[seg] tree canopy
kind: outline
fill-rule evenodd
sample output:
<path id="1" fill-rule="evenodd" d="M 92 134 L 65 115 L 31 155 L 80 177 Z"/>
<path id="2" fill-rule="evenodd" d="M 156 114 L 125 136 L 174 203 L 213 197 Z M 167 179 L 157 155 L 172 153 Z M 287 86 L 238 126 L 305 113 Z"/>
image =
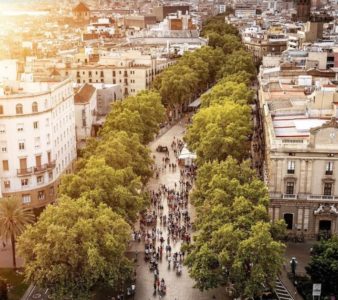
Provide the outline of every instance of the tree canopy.
<path id="1" fill-rule="evenodd" d="M 268 212 L 269 198 L 265 183 L 259 179 L 249 160 L 252 129 L 250 104 L 254 98 L 250 84 L 256 72 L 251 54 L 245 51 L 238 36 L 238 31 L 230 25 L 224 23 L 224 15 L 211 18 L 204 23 L 203 35 L 208 37 L 210 46 L 216 51 L 223 51 L 224 59 L 216 72 L 217 84 L 201 97 L 201 108 L 194 116 L 184 138 L 189 148 L 197 154 L 198 171 L 191 197 L 197 213 L 197 217 L 194 223 L 196 229 L 193 244 L 184 246 L 189 253 L 184 263 L 188 266 L 190 276 L 195 280 L 195 286 L 201 290 L 224 286 L 233 290 L 235 297 L 253 298 L 261 295 L 266 288 L 273 288 L 283 262 L 284 245 L 279 240 L 284 237 L 286 227 L 284 221 L 270 223 Z"/>
<path id="2" fill-rule="evenodd" d="M 307 273 L 310 275 L 313 283 L 322 283 L 322 296 L 338 295 L 338 237 L 335 236 L 328 240 L 321 240 L 319 244 L 315 244 L 311 256 L 311 260 L 309 264 L 306 268 Z"/>
<path id="3" fill-rule="evenodd" d="M 100 134 L 105 137 L 116 131 L 125 131 L 130 134 L 138 134 L 140 140 L 143 144 L 147 144 L 153 140 L 155 134 L 157 134 L 159 130 L 159 124 L 164 121 L 165 115 L 165 110 L 161 102 L 161 96 L 157 93 L 153 91 L 142 91 L 135 96 L 131 96 L 120 102 L 113 103 L 113 108 L 108 115 L 104 126 Z"/>
<path id="4" fill-rule="evenodd" d="M 185 136 L 185 140 L 191 150 L 195 151 L 198 157 L 197 161 L 201 163 L 214 160 L 221 160 L 225 159 L 230 155 L 237 159 L 241 160 L 247 158 L 249 154 L 250 145 L 249 140 L 249 136 L 252 130 L 250 121 L 251 111 L 249 106 L 236 104 L 232 101 L 228 101 L 222 105 L 216 104 L 209 107 L 200 109 L 194 116 L 192 124 L 188 128 Z"/>
<path id="5" fill-rule="evenodd" d="M 66 197 L 61 197 L 56 205 L 50 205 L 41 214 L 39 220 L 34 226 L 30 225 L 18 240 L 18 251 L 25 261 L 25 279 L 49 290 L 56 299 L 64 299 L 68 297 L 75 299 L 87 299 L 95 285 L 106 283 L 114 287 L 130 275 L 131 267 L 130 263 L 124 256 L 130 236 L 130 227 L 123 219 L 104 204 L 95 205 L 90 199 L 83 197 L 73 201 Z"/>
<path id="6" fill-rule="evenodd" d="M 135 222 L 138 213 L 146 207 L 148 196 L 142 192 L 142 187 L 140 179 L 133 172 L 131 167 L 116 170 L 105 163 L 104 158 L 100 158 L 93 156 L 87 160 L 85 167 L 75 174 L 69 174 L 64 176 L 59 189 L 59 193 L 68 196 L 74 200 L 83 196 L 87 199 L 91 200 L 96 204 L 104 203 L 125 218 L 130 223 Z"/>
<path id="7" fill-rule="evenodd" d="M 266 186 L 257 177 L 255 171 L 250 168 L 250 161 L 245 161 L 240 164 L 233 158 L 229 157 L 225 160 L 220 162 L 205 163 L 199 169 L 195 188 L 192 195 L 193 202 L 197 209 L 197 219 L 195 223 L 197 233 L 194 239 L 194 243 L 188 247 L 189 254 L 185 262 L 189 268 L 190 274 L 195 280 L 197 287 L 202 290 L 213 288 L 222 285 L 229 285 L 233 287 L 237 296 L 253 297 L 259 295 L 263 290 L 262 284 L 268 287 L 273 287 L 275 278 L 282 264 L 284 247 L 282 243 L 276 241 L 274 233 L 284 231 L 284 224 L 270 224 L 267 209 L 269 201 Z"/>

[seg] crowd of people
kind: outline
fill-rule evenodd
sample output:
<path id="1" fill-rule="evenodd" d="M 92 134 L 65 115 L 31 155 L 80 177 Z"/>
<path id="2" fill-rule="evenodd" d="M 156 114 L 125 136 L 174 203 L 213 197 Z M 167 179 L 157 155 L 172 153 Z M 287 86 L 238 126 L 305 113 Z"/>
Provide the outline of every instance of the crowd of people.
<path id="1" fill-rule="evenodd" d="M 192 187 L 196 170 L 195 166 L 179 167 L 178 160 L 179 154 L 183 147 L 183 142 L 174 137 L 169 152 L 160 153 L 157 161 L 161 162 L 160 166 L 154 165 L 155 175 L 158 179 L 160 172 L 164 172 L 169 169 L 172 172 L 179 172 L 179 180 L 165 184 L 161 184 L 160 179 L 154 190 L 150 190 L 151 200 L 151 208 L 145 212 L 140 220 L 140 230 L 133 233 L 133 240 L 141 242 L 144 241 L 144 259 L 148 262 L 150 271 L 153 275 L 153 282 L 154 294 L 159 293 L 160 297 L 165 296 L 167 287 L 164 276 L 159 270 L 159 264 L 166 263 L 168 270 L 174 270 L 179 277 L 182 273 L 182 265 L 184 260 L 185 254 L 178 243 L 185 243 L 189 244 L 191 241 L 191 230 L 192 226 L 191 219 L 188 209 L 188 198 L 189 192 Z"/>

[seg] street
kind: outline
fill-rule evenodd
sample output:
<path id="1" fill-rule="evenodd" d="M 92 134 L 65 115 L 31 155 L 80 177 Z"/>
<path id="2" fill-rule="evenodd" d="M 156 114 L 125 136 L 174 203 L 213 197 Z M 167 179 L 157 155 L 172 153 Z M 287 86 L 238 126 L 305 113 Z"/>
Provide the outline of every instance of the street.
<path id="1" fill-rule="evenodd" d="M 181 275 L 177 276 L 172 266 L 168 270 L 168 263 L 165 256 L 159 263 L 159 278 L 165 280 L 167 288 L 167 294 L 162 298 L 170 300 L 196 300 L 219 299 L 228 299 L 223 288 L 202 293 L 197 289 L 193 289 L 194 281 L 188 276 L 188 271 L 185 266 Z M 131 252 L 138 252 L 137 268 L 136 291 L 135 300 L 161 299 L 157 292 L 155 295 L 153 286 L 154 280 L 154 275 L 149 269 L 149 263 L 145 262 L 144 257 L 144 242 L 132 242 Z M 171 162 L 176 162 L 173 151 L 169 148 L 174 137 L 182 140 L 184 133 L 184 126 L 180 124 L 175 125 L 161 136 L 151 143 L 150 147 L 152 151 L 152 155 L 156 156 L 156 165 L 161 166 L 164 154 L 156 152 L 156 146 L 161 145 L 166 146 L 170 149 L 170 153 L 169 157 Z M 157 190 L 160 184 L 164 184 L 168 187 L 174 189 L 174 184 L 179 182 L 180 178 L 180 169 L 178 168 L 174 171 L 166 167 L 160 174 L 158 179 L 152 179 L 148 186 L 149 190 Z M 181 241 L 177 241 L 173 246 L 172 253 L 180 251 Z M 164 226 L 160 226 L 159 220 L 158 225 L 163 234 L 165 241 L 168 235 L 167 230 Z M 188 210 L 193 222 L 194 214 L 193 208 L 189 203 Z M 168 216 L 168 206 L 164 201 L 164 209 L 163 214 Z M 161 242 L 156 241 L 156 248 Z"/>

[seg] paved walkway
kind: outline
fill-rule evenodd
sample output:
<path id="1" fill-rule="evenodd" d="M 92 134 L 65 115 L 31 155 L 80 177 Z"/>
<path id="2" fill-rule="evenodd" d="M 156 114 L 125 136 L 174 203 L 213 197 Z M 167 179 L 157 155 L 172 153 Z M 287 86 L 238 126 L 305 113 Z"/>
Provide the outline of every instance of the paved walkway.
<path id="1" fill-rule="evenodd" d="M 168 270 L 168 262 L 163 254 L 163 259 L 159 263 L 159 278 L 165 280 L 167 288 L 167 294 L 162 298 L 170 300 L 190 300 L 227 299 L 223 288 L 202 293 L 197 289 L 193 288 L 194 282 L 189 276 L 186 267 L 183 267 L 183 271 L 181 276 L 177 276 L 172 267 Z M 149 264 L 144 261 L 144 242 L 132 242 L 131 251 L 139 253 L 136 270 L 137 274 L 135 300 L 161 299 L 157 292 L 155 295 L 153 286 L 154 280 L 154 275 L 149 269 Z M 158 137 L 150 146 L 153 153 L 156 157 L 156 164 L 161 167 L 163 154 L 159 153 L 155 150 L 158 145 L 163 145 L 169 148 L 174 137 L 182 139 L 184 132 L 183 124 L 178 123 L 166 132 Z M 174 172 L 167 167 L 165 171 L 160 173 L 159 179 L 152 179 L 148 186 L 150 190 L 157 190 L 160 184 L 164 184 L 170 188 L 174 188 L 174 183 L 179 182 L 180 176 L 180 171 L 178 167 Z M 172 249 L 172 253 L 180 251 L 181 242 L 176 242 Z M 163 236 L 166 241 L 167 235 L 166 228 L 160 226 L 158 220 L 158 225 L 163 232 Z M 164 214 L 168 216 L 168 208 L 165 200 L 164 203 Z M 188 204 L 188 211 L 193 218 L 193 208 Z M 175 160 L 173 152 L 170 150 L 170 161 L 174 162 Z M 156 241 L 156 248 L 161 243 Z"/>

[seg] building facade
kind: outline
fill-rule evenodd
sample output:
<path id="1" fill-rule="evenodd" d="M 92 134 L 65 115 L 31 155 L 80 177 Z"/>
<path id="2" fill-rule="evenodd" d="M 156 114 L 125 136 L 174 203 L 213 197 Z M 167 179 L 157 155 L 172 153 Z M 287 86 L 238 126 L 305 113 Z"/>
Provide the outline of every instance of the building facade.
<path id="1" fill-rule="evenodd" d="M 142 90 L 149 88 L 156 75 L 173 62 L 167 59 L 158 59 L 152 55 L 142 54 L 138 51 L 125 51 L 127 52 L 115 53 L 108 53 L 105 55 L 101 55 L 98 62 L 90 63 L 82 62 L 70 63 L 58 68 L 58 70 L 62 76 L 68 76 L 72 78 L 74 82 L 81 84 L 88 83 L 90 84 L 95 83 L 116 84 L 120 85 L 124 96 L 133 95 Z"/>
<path id="2" fill-rule="evenodd" d="M 14 81 L 5 83 L 3 92 L 0 96 L 0 134 L 1 186 L 2 196 L 14 195 L 20 198 L 23 204 L 34 208 L 43 206 L 54 201 L 56 196 L 56 189 L 60 176 L 71 169 L 76 156 L 75 121 L 73 89 L 71 79 L 67 79 L 59 81 L 31 82 L 22 82 Z"/>
<path id="3" fill-rule="evenodd" d="M 299 236 L 307 238 L 317 238 L 323 235 L 328 236 L 338 233 L 338 186 L 336 182 L 338 175 L 338 124 L 336 118 L 338 114 L 337 106 L 338 96 L 335 86 L 325 84 L 306 94 L 304 91 L 311 91 L 314 79 L 310 76 L 299 76 L 297 80 L 293 79 L 288 82 L 286 79 L 267 83 L 261 82 L 259 97 L 263 119 L 265 142 L 265 179 L 269 189 L 271 202 L 269 211 L 272 222 L 283 218 L 287 225 L 288 234 L 295 237 Z"/>

